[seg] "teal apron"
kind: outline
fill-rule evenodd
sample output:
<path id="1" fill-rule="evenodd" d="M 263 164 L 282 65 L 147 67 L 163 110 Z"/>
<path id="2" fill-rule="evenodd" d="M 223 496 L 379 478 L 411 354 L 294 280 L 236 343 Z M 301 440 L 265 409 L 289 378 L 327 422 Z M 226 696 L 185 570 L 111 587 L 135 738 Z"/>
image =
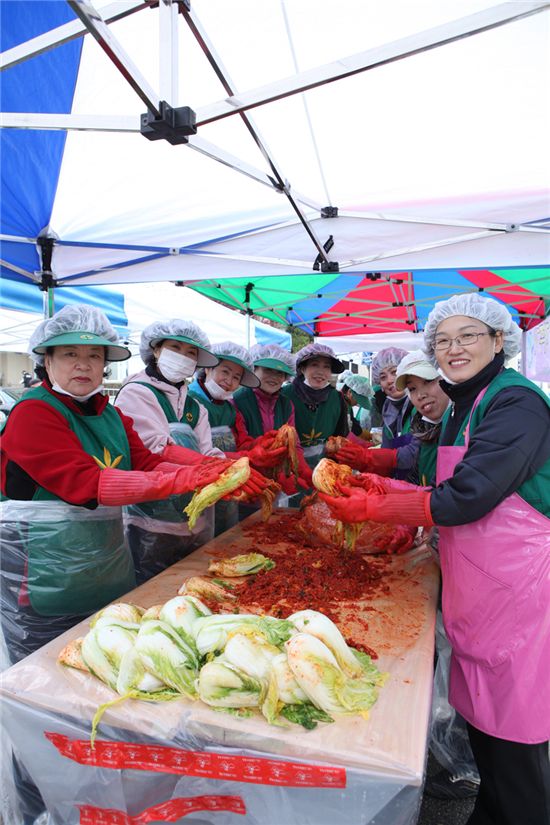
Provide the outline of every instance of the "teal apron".
<path id="1" fill-rule="evenodd" d="M 264 432 L 261 415 L 255 393 L 251 388 L 240 387 L 236 392 L 234 398 L 235 405 L 243 416 L 249 436 L 256 438 L 262 436 Z M 273 429 L 277 430 L 282 426 L 288 422 L 292 412 L 292 404 L 289 398 L 279 392 L 274 409 L 274 422 Z"/>
<path id="2" fill-rule="evenodd" d="M 326 400 L 318 405 L 314 410 L 310 409 L 297 394 L 292 384 L 288 384 L 281 389 L 283 395 L 293 402 L 295 414 L 295 427 L 298 433 L 303 450 L 304 458 L 312 471 L 325 455 L 325 447 L 327 439 L 334 434 L 339 420 L 342 408 L 342 396 L 332 387 Z M 302 500 L 308 493 L 302 490 L 288 498 L 287 505 L 291 507 L 299 507 Z"/>
<path id="3" fill-rule="evenodd" d="M 39 615 L 52 616 L 72 614 L 83 615 L 92 613 L 111 601 L 127 593 L 136 586 L 132 558 L 124 538 L 121 508 L 99 506 L 93 510 L 68 504 L 43 488 L 38 487 L 32 501 L 5 501 L 2 506 L 2 522 L 13 524 L 26 534 L 28 595 L 32 607 Z M 28 391 L 20 403 L 34 398 L 48 403 L 64 416 L 85 452 L 104 464 L 123 470 L 131 470 L 130 450 L 125 430 L 119 415 L 109 404 L 99 416 L 85 416 L 74 413 L 42 386 Z"/>
<path id="4" fill-rule="evenodd" d="M 281 392 L 293 402 L 295 411 L 295 426 L 299 436 L 307 464 L 313 470 L 324 455 L 326 440 L 333 435 L 339 420 L 341 412 L 341 395 L 332 388 L 326 400 L 317 406 L 315 410 L 310 409 L 296 393 L 293 386 L 290 384 L 283 387 Z"/>
<path id="5" fill-rule="evenodd" d="M 210 509 L 201 514 L 193 530 L 189 530 L 187 517 L 183 511 L 192 498 L 192 493 L 174 495 L 162 500 L 150 501 L 132 505 L 125 508 L 125 523 L 134 525 L 150 534 L 146 539 L 148 554 L 155 555 L 155 543 L 165 544 L 161 541 L 155 542 L 155 534 L 174 536 L 174 543 L 178 545 L 179 550 L 178 555 L 182 558 L 194 549 L 198 548 L 213 536 L 213 514 Z M 141 384 L 149 389 L 155 396 L 167 419 L 171 438 L 177 445 L 199 452 L 199 444 L 194 430 L 199 420 L 200 408 L 196 400 L 188 394 L 185 403 L 182 418 L 178 419 L 166 395 L 160 390 L 145 382 L 132 382 Z"/>
<path id="6" fill-rule="evenodd" d="M 210 399 L 204 392 L 197 380 L 190 385 L 189 393 L 207 409 L 211 430 L 213 446 L 225 453 L 236 452 L 237 446 L 233 429 L 235 424 L 236 416 L 235 407 L 228 401 L 217 403 Z M 234 501 L 220 501 L 215 504 L 214 513 L 215 522 L 214 531 L 214 536 L 218 536 L 239 522 L 238 514 L 239 510 L 238 503 Z"/>

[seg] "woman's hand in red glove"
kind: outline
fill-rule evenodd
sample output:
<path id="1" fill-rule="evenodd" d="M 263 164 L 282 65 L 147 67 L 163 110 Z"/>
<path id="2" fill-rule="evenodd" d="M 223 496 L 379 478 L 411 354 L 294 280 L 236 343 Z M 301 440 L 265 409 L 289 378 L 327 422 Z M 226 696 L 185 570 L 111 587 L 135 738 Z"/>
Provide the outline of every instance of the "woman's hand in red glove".
<path id="1" fill-rule="evenodd" d="M 417 531 L 417 528 L 406 525 L 397 525 L 395 532 L 391 540 L 386 549 L 387 554 L 395 554 L 400 555 L 411 549 L 414 544 Z"/>
<path id="2" fill-rule="evenodd" d="M 369 464 L 368 449 L 346 438 L 343 444 L 337 452 L 331 457 L 340 464 L 345 464 L 353 469 L 361 471 L 366 471 L 370 469 Z"/>
<path id="3" fill-rule="evenodd" d="M 233 462 L 231 460 L 207 457 L 200 464 L 192 466 L 192 474 L 191 479 L 195 486 L 189 489 L 202 488 L 217 481 L 224 471 L 228 469 Z M 180 471 L 182 477 L 183 475 Z"/>
<path id="4" fill-rule="evenodd" d="M 362 473 L 354 476 L 354 484 L 359 484 L 369 491 L 379 493 L 403 493 L 416 492 L 421 489 L 425 490 L 429 490 L 430 488 L 417 485 L 401 480 L 390 478 L 372 473 Z"/>
<path id="5" fill-rule="evenodd" d="M 249 500 L 258 498 L 272 482 L 252 467 L 250 467 L 250 475 L 247 481 L 233 492 L 228 498 L 236 498 L 242 500 Z"/>
<path id="6" fill-rule="evenodd" d="M 285 476 L 281 471 L 277 476 L 276 480 L 282 489 L 283 492 L 288 496 L 295 495 L 298 491 L 297 482 L 294 476 Z M 301 481 L 298 479 L 298 483 Z"/>
<path id="7" fill-rule="evenodd" d="M 404 524 L 410 524 L 416 526 L 433 526 L 433 520 L 431 516 L 430 503 L 431 491 L 426 490 L 412 486 L 414 491 L 407 494 L 390 492 L 382 494 L 357 487 L 338 486 L 342 497 L 334 497 L 319 493 L 320 498 L 328 505 L 334 518 L 345 523 L 358 523 L 369 520 L 381 523 Z"/>
<path id="8" fill-rule="evenodd" d="M 346 487 L 342 485 L 337 485 L 342 495 L 337 497 L 318 492 L 319 498 L 327 504 L 333 517 L 337 520 L 346 523 L 360 523 L 368 520 L 367 505 L 370 495 L 366 490 L 361 487 Z"/>
<path id="9" fill-rule="evenodd" d="M 251 464 L 261 469 L 271 469 L 275 467 L 283 461 L 287 453 L 287 448 L 284 446 L 276 449 L 272 449 L 262 445 L 254 445 L 246 454 Z"/>

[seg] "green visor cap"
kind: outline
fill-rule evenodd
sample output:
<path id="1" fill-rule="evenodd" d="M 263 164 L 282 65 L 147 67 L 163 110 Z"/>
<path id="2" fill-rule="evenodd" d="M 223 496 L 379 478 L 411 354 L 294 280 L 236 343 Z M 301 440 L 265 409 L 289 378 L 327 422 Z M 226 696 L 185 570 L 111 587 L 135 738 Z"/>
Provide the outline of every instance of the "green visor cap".
<path id="1" fill-rule="evenodd" d="M 198 354 L 197 367 L 211 367 L 216 366 L 219 362 L 219 358 L 208 350 L 203 347 L 196 341 L 188 337 L 173 335 L 162 335 L 164 336 L 151 340 L 149 344 L 152 349 L 162 341 L 167 340 L 174 340 L 189 344 L 197 348 L 198 350 Z"/>
<path id="2" fill-rule="evenodd" d="M 92 333 L 84 331 L 74 331 L 55 336 L 42 342 L 43 343 L 33 349 L 33 352 L 39 354 L 45 354 L 48 347 L 79 345 L 102 346 L 106 348 L 106 360 L 110 362 L 123 361 L 131 358 L 131 352 L 127 347 L 116 344 L 109 340 Z"/>
<path id="3" fill-rule="evenodd" d="M 254 361 L 254 367 L 258 366 L 267 368 L 283 372 L 290 375 L 295 375 L 295 371 L 291 369 L 288 365 L 281 361 L 277 359 L 269 358 L 261 358 Z"/>
<path id="4" fill-rule="evenodd" d="M 253 388 L 259 387 L 261 382 L 258 378 L 241 359 L 235 356 L 218 353 L 219 361 L 229 361 L 243 368 L 243 375 L 239 384 L 244 387 Z"/>
<path id="5" fill-rule="evenodd" d="M 364 409 L 370 410 L 372 405 L 371 399 L 365 396 L 359 394 L 352 390 L 351 391 L 352 393 L 357 405 Z"/>

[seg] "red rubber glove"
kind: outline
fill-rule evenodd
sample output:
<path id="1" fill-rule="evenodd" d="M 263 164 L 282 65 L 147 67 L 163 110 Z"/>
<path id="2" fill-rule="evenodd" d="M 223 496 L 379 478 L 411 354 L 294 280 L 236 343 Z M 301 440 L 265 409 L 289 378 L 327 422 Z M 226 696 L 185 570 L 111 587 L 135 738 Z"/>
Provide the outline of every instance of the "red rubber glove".
<path id="1" fill-rule="evenodd" d="M 302 451 L 298 449 L 298 485 L 305 489 L 312 489 L 313 485 L 312 476 L 313 472 L 306 461 Z"/>
<path id="2" fill-rule="evenodd" d="M 298 492 L 298 488 L 297 484 L 301 481 L 298 478 L 298 483 L 294 476 L 285 476 L 281 471 L 277 476 L 276 480 L 282 489 L 283 492 L 288 496 L 294 495 Z"/>
<path id="3" fill-rule="evenodd" d="M 237 488 L 231 494 L 223 498 L 231 499 L 233 498 L 251 500 L 259 497 L 270 483 L 272 482 L 252 467 L 250 467 L 250 475 L 248 479 L 241 487 Z"/>
<path id="4" fill-rule="evenodd" d="M 345 464 L 361 472 L 370 472 L 385 476 L 390 476 L 397 465 L 397 450 L 389 449 L 375 449 L 365 448 L 358 444 L 348 440 L 338 451 L 335 456 L 335 460 L 339 463 Z"/>
<path id="5" fill-rule="evenodd" d="M 361 486 L 366 490 L 381 494 L 388 493 L 406 493 L 415 492 L 419 490 L 430 490 L 430 487 L 423 487 L 401 480 L 385 477 L 371 473 L 362 473 L 355 476 L 353 480 L 353 485 Z"/>
<path id="6" fill-rule="evenodd" d="M 343 442 L 343 444 L 337 452 L 331 457 L 339 463 L 348 465 L 353 469 L 366 472 L 368 469 L 368 448 L 356 441 L 351 441 L 348 436 Z"/>
<path id="7" fill-rule="evenodd" d="M 216 481 L 226 468 L 230 462 L 221 461 L 191 466 L 180 466 L 163 462 L 156 469 L 148 472 L 119 470 L 108 468 L 101 471 L 99 478 L 97 498 L 100 504 L 109 505 L 122 505 L 164 499 L 171 495 L 192 492 L 197 488 L 201 488 Z"/>
<path id="8" fill-rule="evenodd" d="M 261 469 L 272 469 L 282 462 L 287 452 L 287 448 L 284 446 L 275 449 L 271 449 L 259 444 L 254 446 L 248 451 L 243 454 L 248 457 L 251 464 Z"/>
<path id="9" fill-rule="evenodd" d="M 186 465 L 190 466 L 202 463 L 205 458 L 208 458 L 197 451 L 178 445 L 168 444 L 159 455 L 167 462 L 182 465 Z"/>
<path id="10" fill-rule="evenodd" d="M 402 493 L 394 493 L 380 494 L 356 487 L 348 487 L 340 485 L 341 497 L 334 497 L 319 492 L 319 497 L 327 504 L 334 518 L 345 523 L 358 523 L 370 520 L 382 523 L 409 524 L 416 526 L 433 526 L 433 521 L 430 509 L 430 500 L 431 492 L 417 488 L 412 492 L 406 494 Z"/>

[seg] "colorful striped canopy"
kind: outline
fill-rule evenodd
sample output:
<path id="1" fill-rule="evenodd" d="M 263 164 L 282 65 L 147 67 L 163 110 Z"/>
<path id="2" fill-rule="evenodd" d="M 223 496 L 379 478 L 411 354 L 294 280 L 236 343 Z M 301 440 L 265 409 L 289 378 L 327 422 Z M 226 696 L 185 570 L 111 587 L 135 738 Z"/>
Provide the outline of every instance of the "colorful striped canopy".
<path id="1" fill-rule="evenodd" d="M 189 284 L 192 288 L 222 303 L 286 325 L 298 327 L 312 335 L 332 337 L 401 332 L 422 332 L 427 317 L 435 302 L 449 297 L 453 294 L 476 291 L 482 292 L 506 304 L 523 330 L 529 330 L 546 317 L 550 303 L 550 268 L 533 267 L 529 268 L 455 270 L 451 269 L 417 270 L 410 272 L 374 272 L 340 275 L 322 274 L 213 280 Z"/>

